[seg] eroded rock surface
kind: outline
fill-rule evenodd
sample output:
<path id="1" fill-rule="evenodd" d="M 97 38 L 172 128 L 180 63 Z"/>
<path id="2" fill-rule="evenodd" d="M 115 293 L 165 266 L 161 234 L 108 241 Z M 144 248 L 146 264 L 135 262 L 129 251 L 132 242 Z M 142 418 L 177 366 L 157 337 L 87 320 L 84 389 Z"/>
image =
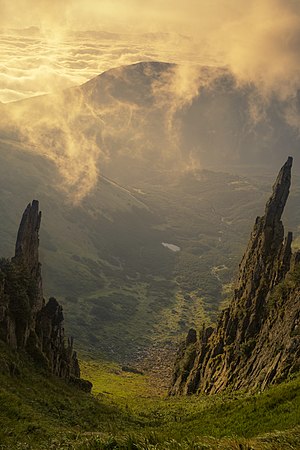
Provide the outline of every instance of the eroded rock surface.
<path id="1" fill-rule="evenodd" d="M 204 327 L 195 340 L 195 331 L 190 331 L 189 336 L 178 352 L 170 394 L 215 393 L 230 388 L 234 389 L 245 388 L 264 388 L 268 385 L 282 380 L 300 369 L 300 254 L 291 255 L 292 232 L 284 238 L 284 229 L 281 218 L 289 193 L 291 178 L 292 159 L 290 156 L 280 171 L 273 188 L 273 192 L 266 206 L 264 215 L 257 218 L 245 253 L 240 264 L 236 288 L 230 306 L 223 311 L 215 329 Z"/>
<path id="2" fill-rule="evenodd" d="M 26 350 L 36 361 L 45 366 L 55 375 L 68 380 L 89 392 L 92 386 L 90 382 L 80 379 L 80 368 L 76 353 L 73 349 L 73 339 L 66 339 L 64 331 L 63 320 L 64 320 L 62 307 L 53 296 L 46 304 L 43 296 L 41 266 L 39 259 L 39 232 L 41 221 L 41 214 L 38 201 L 34 200 L 25 210 L 18 230 L 15 254 L 11 261 L 2 259 L 0 263 L 0 338 L 13 348 Z"/>

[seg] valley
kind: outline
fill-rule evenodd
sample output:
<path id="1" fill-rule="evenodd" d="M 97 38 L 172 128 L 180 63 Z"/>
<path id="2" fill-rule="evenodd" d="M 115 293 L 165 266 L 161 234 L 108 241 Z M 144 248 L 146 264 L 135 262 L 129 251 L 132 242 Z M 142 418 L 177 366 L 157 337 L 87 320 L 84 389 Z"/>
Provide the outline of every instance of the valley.
<path id="1" fill-rule="evenodd" d="M 54 166 L 44 158 L 24 152 L 14 144 L 6 142 L 2 146 L 0 170 L 2 191 L 1 202 L 3 217 L 0 226 L 0 252 L 4 257 L 12 254 L 19 213 L 30 198 L 38 196 L 43 209 L 44 225 L 41 231 L 41 259 L 43 267 L 45 295 L 54 291 L 64 308 L 67 328 L 70 334 L 76 337 L 77 345 L 81 352 L 125 362 L 134 361 L 154 345 L 169 346 L 172 352 L 190 327 L 200 328 L 203 322 L 215 321 L 220 305 L 230 294 L 230 286 L 234 278 L 239 260 L 248 237 L 252 219 L 249 215 L 250 208 L 254 217 L 258 214 L 268 195 L 270 188 L 267 179 L 252 178 L 205 170 L 174 177 L 171 173 L 160 174 L 156 179 L 125 188 L 102 176 L 95 191 L 78 206 L 68 203 L 56 187 L 59 177 Z M 289 228 L 295 230 L 296 243 L 300 214 L 297 209 L 300 181 L 296 175 L 286 215 Z M 180 248 L 181 252 L 173 252 L 163 246 L 161 242 L 171 242 Z"/>
<path id="2" fill-rule="evenodd" d="M 252 386 L 256 378 L 248 379 L 253 365 L 248 366 L 241 389 L 233 389 L 230 382 L 255 347 L 255 339 L 239 342 L 242 330 L 232 346 L 230 330 L 219 325 L 236 295 L 235 282 L 255 218 L 261 214 L 270 194 L 275 174 L 292 148 L 297 153 L 299 137 L 296 127 L 286 120 L 287 101 L 271 96 L 258 122 L 253 120 L 253 101 L 259 93 L 255 84 L 240 85 L 228 68 L 201 66 L 182 85 L 182 69 L 177 65 L 151 61 L 123 66 L 104 73 L 81 86 L 0 106 L 0 255 L 7 259 L 13 255 L 20 215 L 27 203 L 38 198 L 42 213 L 39 260 L 42 265 L 44 298 L 55 295 L 60 319 L 58 327 L 55 315 L 47 334 L 40 324 L 45 305 L 33 312 L 26 326 L 37 335 L 37 348 L 49 358 L 37 360 L 25 347 L 15 348 L 0 341 L 0 449 L 79 449 L 169 450 L 173 449 L 272 450 L 297 449 L 300 444 L 300 382 L 297 367 L 297 327 L 290 331 L 286 309 L 276 307 L 290 301 L 294 311 L 297 307 L 298 272 L 284 272 L 286 279 L 279 280 L 283 264 L 281 240 L 274 258 L 260 245 L 254 274 L 240 280 L 240 292 L 254 278 L 267 279 L 270 287 L 259 299 L 266 306 L 261 317 L 273 310 L 274 317 L 287 322 L 288 333 L 281 340 L 294 340 L 295 371 L 283 374 L 279 384 L 264 387 Z M 296 156 L 291 191 L 283 218 L 286 229 L 294 231 L 293 252 L 300 248 L 300 184 L 299 161 Z M 75 340 L 81 371 L 76 370 L 77 384 L 81 376 L 93 383 L 92 393 L 83 392 L 74 386 L 76 382 L 60 368 L 74 342 L 64 338 L 64 328 Z M 0 313 L 4 324 L 3 328 L 14 336 L 17 326 L 5 327 L 16 311 L 9 309 L 15 298 L 12 291 L 7 295 L 9 264 L 1 260 Z M 210 332 L 216 326 L 216 342 L 212 340 L 202 392 L 198 378 L 200 359 L 206 355 L 206 331 Z M 280 355 L 285 347 L 276 341 L 279 332 L 270 317 L 275 334 L 270 337 L 267 330 L 258 342 L 261 347 L 274 341 Z M 242 301 L 232 311 L 234 324 L 250 321 Z M 217 391 L 225 372 L 224 392 L 207 392 L 212 379 Z M 36 293 L 29 283 L 27 305 L 30 310 Z M 223 362 L 231 359 L 234 350 L 236 364 L 233 371 Z M 270 224 L 256 241 L 261 242 L 273 230 Z M 252 289 L 243 298 L 251 309 Z M 274 235 L 278 237 L 282 225 L 279 219 Z M 277 360 L 268 372 L 277 372 Z M 187 379 L 194 382 L 189 393 Z M 290 358 L 283 356 L 283 366 Z"/>

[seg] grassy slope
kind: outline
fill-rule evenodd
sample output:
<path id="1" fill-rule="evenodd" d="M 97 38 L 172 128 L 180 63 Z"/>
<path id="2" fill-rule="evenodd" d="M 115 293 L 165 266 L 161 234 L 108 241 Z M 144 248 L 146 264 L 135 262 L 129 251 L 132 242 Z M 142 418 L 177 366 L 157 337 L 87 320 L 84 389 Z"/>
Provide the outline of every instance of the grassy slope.
<path id="1" fill-rule="evenodd" d="M 240 393 L 221 395 L 210 397 L 168 398 L 163 395 L 158 395 L 149 383 L 148 376 L 124 372 L 116 365 L 94 361 L 84 362 L 82 366 L 84 376 L 92 380 L 94 384 L 93 396 L 82 393 L 61 381 L 49 376 L 45 377 L 27 361 L 24 355 L 17 355 L 0 344 L 1 361 L 0 382 L 0 449 L 7 449 L 146 449 L 243 449 L 274 449 L 300 448 L 300 377 L 270 389 L 264 393 L 252 395 Z M 19 374 L 9 377 L 2 368 L 9 366 L 11 362 L 17 363 Z"/>

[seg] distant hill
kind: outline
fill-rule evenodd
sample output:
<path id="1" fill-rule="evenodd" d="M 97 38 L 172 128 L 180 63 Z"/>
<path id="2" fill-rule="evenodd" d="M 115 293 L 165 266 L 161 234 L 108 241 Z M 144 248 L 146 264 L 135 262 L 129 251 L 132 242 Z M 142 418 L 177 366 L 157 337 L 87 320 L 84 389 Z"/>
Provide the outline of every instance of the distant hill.
<path id="1" fill-rule="evenodd" d="M 59 151 L 68 159 L 69 146 L 80 144 L 84 153 L 87 148 L 97 162 L 102 173 L 120 182 L 129 184 L 157 175 L 158 170 L 182 171 L 188 168 L 233 169 L 242 166 L 252 167 L 252 174 L 259 165 L 276 168 L 288 155 L 298 148 L 300 141 L 295 114 L 300 107 L 300 98 L 283 101 L 275 96 L 266 98 L 252 84 L 244 85 L 238 83 L 228 69 L 204 66 L 183 67 L 172 64 L 157 62 L 144 62 L 109 70 L 79 87 L 71 88 L 56 95 L 44 95 L 1 106 L 4 115 L 17 115 L 17 125 L 32 144 L 40 146 L 39 152 L 49 155 Z M 70 129 L 74 140 L 70 141 Z"/>

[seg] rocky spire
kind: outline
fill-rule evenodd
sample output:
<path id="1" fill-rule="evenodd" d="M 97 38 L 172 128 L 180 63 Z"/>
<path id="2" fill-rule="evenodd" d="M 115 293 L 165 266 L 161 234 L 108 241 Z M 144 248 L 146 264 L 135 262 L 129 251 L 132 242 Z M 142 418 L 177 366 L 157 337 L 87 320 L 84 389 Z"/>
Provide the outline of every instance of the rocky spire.
<path id="1" fill-rule="evenodd" d="M 288 157 L 287 161 L 283 166 L 280 171 L 273 187 L 273 192 L 269 200 L 266 205 L 265 212 L 265 224 L 272 226 L 276 222 L 280 222 L 281 218 L 283 212 L 289 195 L 289 191 L 291 183 L 291 170 L 293 162 L 293 157 Z"/>
<path id="2" fill-rule="evenodd" d="M 281 218 L 289 193 L 291 182 L 291 169 L 293 160 L 290 156 L 287 161 L 283 166 L 280 171 L 273 187 L 273 192 L 266 205 L 264 216 L 257 218 L 245 253 L 239 267 L 239 273 L 233 303 L 234 306 L 240 305 L 242 309 L 246 306 L 248 312 L 243 324 L 239 331 L 243 340 L 248 333 L 248 326 L 250 329 L 250 334 L 253 334 L 254 328 L 258 330 L 264 317 L 264 306 L 266 297 L 268 293 L 273 287 L 277 283 L 285 276 L 290 267 L 292 234 L 289 232 L 289 238 L 284 241 L 284 229 Z"/>
<path id="3" fill-rule="evenodd" d="M 15 257 L 12 259 L 14 263 L 21 265 L 26 268 L 30 275 L 35 280 L 36 290 L 36 297 L 33 306 L 33 312 L 37 312 L 44 304 L 43 297 L 41 267 L 39 260 L 39 232 L 41 221 L 41 213 L 39 210 L 39 203 L 37 200 L 33 200 L 31 204 L 29 203 L 22 216 L 17 236 L 15 251 Z"/>
<path id="4" fill-rule="evenodd" d="M 34 200 L 27 207 L 23 214 L 17 236 L 15 255 L 11 261 L 3 260 L 0 265 L 0 339 L 15 348 L 26 350 L 35 360 L 44 362 L 53 374 L 71 381 L 84 390 L 90 391 L 92 386 L 90 382 L 80 379 L 80 370 L 76 352 L 73 349 L 73 339 L 66 340 L 64 332 L 62 307 L 53 296 L 45 305 L 42 287 L 41 265 L 39 261 L 39 232 L 41 221 L 41 214 L 38 201 Z"/>
<path id="5" fill-rule="evenodd" d="M 21 260 L 27 267 L 30 271 L 32 273 L 37 270 L 39 263 L 39 257 L 38 253 L 39 243 L 39 232 L 41 221 L 41 213 L 39 210 L 39 203 L 37 200 L 33 200 L 31 204 L 29 203 L 23 214 L 19 228 L 17 236 L 16 244 L 15 249 L 15 260 Z"/>
<path id="6" fill-rule="evenodd" d="M 171 394 L 185 394 L 199 392 L 212 393 L 224 390 L 229 386 L 233 388 L 256 386 L 263 387 L 281 377 L 285 377 L 295 367 L 300 364 L 300 355 L 294 352 L 292 358 L 290 350 L 300 338 L 293 334 L 293 328 L 300 316 L 300 304 L 296 300 L 296 292 L 299 288 L 292 280 L 293 276 L 290 272 L 292 253 L 291 249 L 292 237 L 290 232 L 284 240 L 284 230 L 281 218 L 289 193 L 291 178 L 292 159 L 290 156 L 280 171 L 273 188 L 273 192 L 266 205 L 264 216 L 257 218 L 245 253 L 240 264 L 238 278 L 233 298 L 229 307 L 223 311 L 215 329 L 202 330 L 196 342 L 188 339 L 180 351 L 176 362 Z M 293 270 L 300 270 L 299 258 L 294 257 Z M 285 298 L 282 298 L 281 289 L 282 284 L 286 287 Z M 274 303 L 273 295 L 278 295 L 280 300 Z M 182 360 L 187 364 L 182 370 Z"/>

